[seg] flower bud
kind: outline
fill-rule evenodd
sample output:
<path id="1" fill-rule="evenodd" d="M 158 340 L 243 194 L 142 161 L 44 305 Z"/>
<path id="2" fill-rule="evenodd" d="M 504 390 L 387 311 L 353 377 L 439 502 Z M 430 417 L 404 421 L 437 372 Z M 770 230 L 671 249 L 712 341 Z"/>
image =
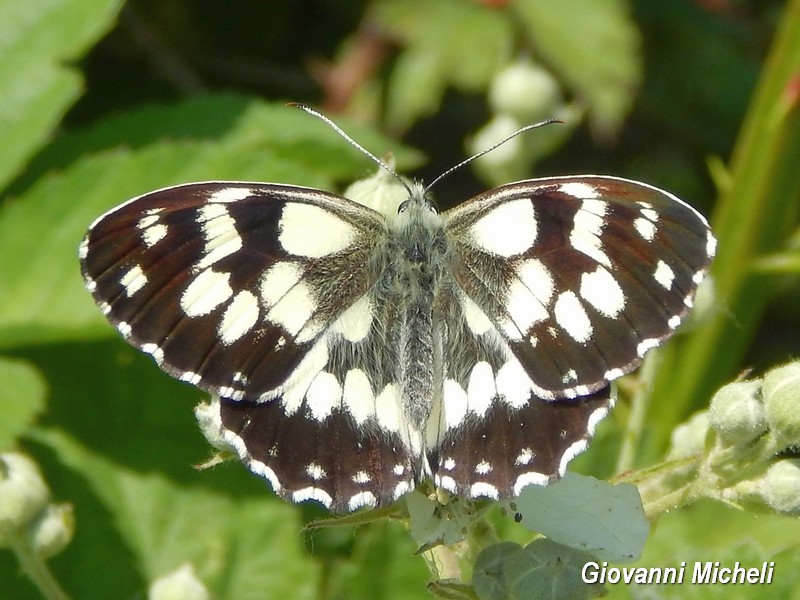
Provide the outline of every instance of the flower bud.
<path id="1" fill-rule="evenodd" d="M 165 575 L 154 581 L 150 587 L 148 595 L 148 600 L 209 600 L 211 597 L 207 589 L 197 576 L 192 565 L 185 562 L 182 566 L 172 572 Z"/>
<path id="2" fill-rule="evenodd" d="M 520 121 L 528 122 L 553 117 L 563 103 L 560 89 L 556 80 L 549 72 L 537 65 L 526 61 L 519 61 L 508 66 L 498 73 L 491 84 L 488 97 L 490 106 L 495 113 L 508 114 Z"/>
<path id="3" fill-rule="evenodd" d="M 766 419 L 772 433 L 779 442 L 785 447 L 800 445 L 800 362 L 795 362 L 775 369 L 766 374 L 763 381 L 762 394 L 766 415 Z"/>
<path id="4" fill-rule="evenodd" d="M 45 482 L 36 464 L 27 456 L 17 453 L 5 453 L 0 456 L 0 546 L 6 546 L 12 541 L 12 537 L 18 535 L 26 529 L 48 503 L 49 491 Z"/>
<path id="5" fill-rule="evenodd" d="M 50 504 L 42 511 L 31 525 L 27 533 L 29 546 L 36 554 L 43 558 L 49 558 L 61 552 L 69 543 L 73 537 L 75 526 L 74 514 L 71 504 Z"/>
<path id="6" fill-rule="evenodd" d="M 795 515 L 800 514 L 800 459 L 783 459 L 776 462 L 770 467 L 761 483 L 761 491 L 766 503 L 776 511 Z"/>
<path id="7" fill-rule="evenodd" d="M 516 131 L 523 125 L 510 115 L 501 114 L 491 119 L 487 124 L 482 127 L 474 137 L 470 145 L 471 153 L 476 154 L 496 144 Z M 524 150 L 522 138 L 515 137 L 481 157 L 479 161 L 488 166 L 501 167 L 506 164 L 511 163 L 519 159 Z"/>
<path id="8" fill-rule="evenodd" d="M 744 444 L 750 442 L 768 430 L 763 404 L 759 401 L 761 381 L 743 381 L 729 384 L 721 388 L 714 396 L 711 402 L 709 412 L 709 423 L 718 433 L 721 440 L 727 445 Z"/>
<path id="9" fill-rule="evenodd" d="M 705 441 L 708 430 L 708 424 L 709 420 L 707 410 L 694 414 L 690 419 L 674 428 L 671 438 L 671 447 L 668 457 L 671 461 L 692 456 L 701 453 L 705 450 Z"/>
<path id="10" fill-rule="evenodd" d="M 409 193 L 391 173 L 379 167 L 373 175 L 353 182 L 345 191 L 343 195 L 348 198 L 384 214 L 396 214 L 401 203 L 407 199 Z M 391 169 L 395 168 L 394 157 L 390 156 L 384 161 Z"/>

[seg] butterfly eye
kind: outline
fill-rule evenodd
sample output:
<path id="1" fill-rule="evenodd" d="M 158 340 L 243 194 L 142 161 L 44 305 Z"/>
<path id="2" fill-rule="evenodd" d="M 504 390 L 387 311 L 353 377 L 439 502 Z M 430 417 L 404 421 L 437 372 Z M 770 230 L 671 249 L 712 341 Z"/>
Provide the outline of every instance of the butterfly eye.
<path id="1" fill-rule="evenodd" d="M 401 214 L 407 210 L 407 209 L 410 205 L 410 201 L 409 200 L 405 200 L 399 205 L 398 210 L 398 214 Z"/>

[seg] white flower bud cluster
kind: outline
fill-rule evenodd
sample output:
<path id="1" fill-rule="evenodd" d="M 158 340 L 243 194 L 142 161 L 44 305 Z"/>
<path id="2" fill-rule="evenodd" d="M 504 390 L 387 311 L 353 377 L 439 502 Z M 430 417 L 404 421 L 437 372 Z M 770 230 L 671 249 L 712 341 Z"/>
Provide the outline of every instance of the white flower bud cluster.
<path id="1" fill-rule="evenodd" d="M 34 554 L 44 559 L 59 553 L 66 547 L 74 534 L 74 519 L 71 506 L 51 503 L 49 490 L 36 464 L 28 457 L 22 454 L 12 452 L 0 454 L 0 547 L 10 548 L 23 543 Z"/>
<path id="2" fill-rule="evenodd" d="M 800 459 L 786 457 L 786 452 L 796 452 L 800 447 L 800 361 L 771 370 L 762 380 L 734 382 L 720 389 L 712 400 L 709 412 L 709 425 L 717 435 L 719 443 L 718 451 L 728 451 L 738 470 L 732 473 L 733 477 L 745 469 L 754 474 L 734 484 L 726 499 L 762 506 L 781 513 L 800 514 Z"/>
<path id="3" fill-rule="evenodd" d="M 520 60 L 509 65 L 497 74 L 488 91 L 489 105 L 493 115 L 489 121 L 474 137 L 470 144 L 470 154 L 475 154 L 492 146 L 524 126 L 551 118 L 562 120 L 564 124 L 551 125 L 513 139 L 477 160 L 476 167 L 492 185 L 529 177 L 532 165 L 564 142 L 579 119 L 581 110 L 566 104 L 557 81 L 547 70 L 529 60 Z"/>

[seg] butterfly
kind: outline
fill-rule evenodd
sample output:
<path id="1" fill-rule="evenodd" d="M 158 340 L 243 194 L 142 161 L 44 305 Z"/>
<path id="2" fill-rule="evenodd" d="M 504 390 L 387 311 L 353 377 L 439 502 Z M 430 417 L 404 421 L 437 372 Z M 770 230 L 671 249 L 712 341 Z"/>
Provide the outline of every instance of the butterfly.
<path id="1" fill-rule="evenodd" d="M 272 183 L 210 181 L 173 186 L 141 195 L 104 214 L 92 224 L 79 249 L 84 282 L 103 313 L 129 343 L 148 354 L 166 372 L 213 395 L 203 418 L 213 437 L 232 450 L 281 497 L 297 502 L 314 499 L 336 513 L 390 504 L 428 479 L 439 489 L 467 498 L 510 499 L 530 484 L 547 485 L 562 476 L 570 459 L 585 449 L 595 427 L 613 404 L 610 382 L 640 366 L 645 352 L 670 337 L 686 316 L 715 251 L 716 242 L 704 217 L 680 199 L 651 185 L 616 177 L 585 175 L 532 179 L 498 186 L 440 214 L 424 185 L 404 183 L 404 199 L 383 213 L 345 197 L 317 189 Z"/>

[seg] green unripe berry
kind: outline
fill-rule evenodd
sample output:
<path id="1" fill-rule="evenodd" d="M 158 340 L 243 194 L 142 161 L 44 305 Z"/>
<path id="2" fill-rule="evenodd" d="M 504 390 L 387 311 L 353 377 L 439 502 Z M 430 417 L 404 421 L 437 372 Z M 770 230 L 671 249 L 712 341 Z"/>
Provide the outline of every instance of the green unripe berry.
<path id="1" fill-rule="evenodd" d="M 49 504 L 38 516 L 31 525 L 27 533 L 29 547 L 38 555 L 43 558 L 49 558 L 61 552 L 69 543 L 73 537 L 75 526 L 74 514 L 71 504 Z"/>
<path id="2" fill-rule="evenodd" d="M 766 503 L 777 512 L 792 514 L 800 514 L 800 459 L 784 459 L 776 462 L 770 467 L 761 483 L 761 492 Z"/>
<path id="3" fill-rule="evenodd" d="M 766 419 L 772 434 L 783 448 L 800 445 L 800 362 L 795 362 L 775 369 L 766 374 L 763 381 L 762 394 L 766 415 Z"/>
<path id="4" fill-rule="evenodd" d="M 744 381 L 728 384 L 721 388 L 714 396 L 711 402 L 709 412 L 709 425 L 715 429 L 724 443 L 731 445 L 746 443 L 750 442 L 767 431 L 768 427 L 764 407 L 759 399 L 761 387 L 761 381 Z"/>
<path id="5" fill-rule="evenodd" d="M 5 453 L 0 456 L 0 546 L 6 546 L 17 536 L 26 529 L 42 510 L 47 506 L 49 499 L 49 490 L 36 464 L 27 456 L 17 453 Z"/>
<path id="6" fill-rule="evenodd" d="M 552 117 L 556 114 L 563 103 L 561 92 L 558 83 L 550 73 L 539 66 L 527 61 L 519 61 L 504 68 L 494 79 L 489 90 L 489 104 L 495 113 L 508 114 L 523 122 L 536 121 Z"/>

